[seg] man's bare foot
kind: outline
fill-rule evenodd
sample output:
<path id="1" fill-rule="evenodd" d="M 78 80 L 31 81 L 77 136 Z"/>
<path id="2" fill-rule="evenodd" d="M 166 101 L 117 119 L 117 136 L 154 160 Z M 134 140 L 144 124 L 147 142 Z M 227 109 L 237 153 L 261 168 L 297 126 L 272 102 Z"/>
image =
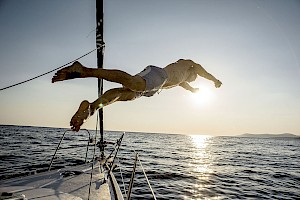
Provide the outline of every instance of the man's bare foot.
<path id="1" fill-rule="evenodd" d="M 59 81 L 61 81 L 70 79 L 79 78 L 83 78 L 84 67 L 77 61 L 70 65 L 72 66 L 66 67 L 56 72 L 52 79 L 52 83 Z"/>
<path id="2" fill-rule="evenodd" d="M 71 129 L 74 131 L 78 132 L 80 129 L 80 127 L 84 122 L 90 115 L 90 103 L 88 101 L 84 100 L 80 105 L 77 112 L 75 113 L 70 122 Z"/>

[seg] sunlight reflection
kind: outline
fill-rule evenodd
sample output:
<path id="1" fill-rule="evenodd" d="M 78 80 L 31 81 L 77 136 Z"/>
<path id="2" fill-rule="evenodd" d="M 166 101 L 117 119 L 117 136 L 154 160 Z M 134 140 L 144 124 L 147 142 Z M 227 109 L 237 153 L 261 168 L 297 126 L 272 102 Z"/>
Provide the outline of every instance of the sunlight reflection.
<path id="1" fill-rule="evenodd" d="M 201 135 L 190 135 L 191 138 L 194 146 L 196 148 L 193 155 L 193 161 L 191 164 L 194 169 L 193 169 L 199 176 L 199 178 L 203 179 L 207 179 L 210 172 L 211 174 L 212 170 L 210 169 L 211 161 L 210 163 L 211 157 L 207 149 L 207 144 L 208 146 L 209 141 L 212 137 L 213 136 Z"/>
<path id="2" fill-rule="evenodd" d="M 202 135 L 190 135 L 191 140 L 193 148 L 191 158 L 192 156 L 192 159 L 189 165 L 191 172 L 194 176 L 196 178 L 194 184 L 193 188 L 191 191 L 193 198 L 197 199 L 202 197 L 202 196 L 206 191 L 209 184 L 211 180 L 211 175 L 213 172 L 212 167 L 211 169 L 212 163 L 212 156 L 210 153 L 210 148 L 211 148 L 209 144 L 211 143 L 212 136 Z"/>
<path id="3" fill-rule="evenodd" d="M 206 147 L 207 145 L 208 140 L 213 136 L 203 135 L 190 135 L 190 137 L 191 137 L 194 144 L 197 148 L 202 149 Z"/>

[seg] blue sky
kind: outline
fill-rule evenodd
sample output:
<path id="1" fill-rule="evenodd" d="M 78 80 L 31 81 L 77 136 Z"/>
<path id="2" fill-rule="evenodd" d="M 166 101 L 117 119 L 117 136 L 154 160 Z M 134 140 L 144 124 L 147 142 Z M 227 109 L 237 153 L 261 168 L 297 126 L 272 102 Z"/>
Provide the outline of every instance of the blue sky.
<path id="1" fill-rule="evenodd" d="M 119 102 L 105 108 L 104 129 L 110 130 L 220 135 L 234 135 L 244 133 L 280 133 L 287 132 L 300 134 L 300 39 L 300 2 L 291 0 L 242 1 L 234 0 L 219 1 L 203 0 L 155 0 L 151 1 L 141 0 L 106 0 L 104 8 L 104 38 L 106 43 L 104 68 L 118 68 L 134 75 L 150 64 L 162 67 L 181 58 L 190 59 L 201 64 L 207 70 L 223 82 L 223 86 L 217 90 L 210 81 L 198 79 L 192 86 L 200 87 L 199 94 L 193 95 L 181 88 L 165 90 L 151 98 L 144 97 L 130 102 Z M 0 61 L 0 88 L 4 87 L 51 70 L 68 62 L 95 48 L 95 1 L 63 0 L 42 1 L 34 0 L 0 1 L 0 42 L 1 46 Z M 70 119 L 82 100 L 94 101 L 97 97 L 97 79 L 80 79 L 51 84 L 52 73 L 34 81 L 0 92 L 0 124 L 9 124 L 60 127 L 68 127 Z M 96 67 L 96 54 L 94 53 L 80 60 L 85 66 Z M 96 125 L 96 117 L 91 117 L 83 127 L 93 129 Z M 120 85 L 105 82 L 105 90 Z"/>

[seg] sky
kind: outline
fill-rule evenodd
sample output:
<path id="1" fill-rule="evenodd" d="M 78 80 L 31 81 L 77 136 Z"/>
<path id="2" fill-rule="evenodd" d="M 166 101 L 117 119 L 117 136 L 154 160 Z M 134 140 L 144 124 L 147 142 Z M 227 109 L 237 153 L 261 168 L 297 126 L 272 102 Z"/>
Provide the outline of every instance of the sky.
<path id="1" fill-rule="evenodd" d="M 166 90 L 149 98 L 144 97 L 128 102 L 118 102 L 104 108 L 104 129 L 119 131 L 218 135 L 236 135 L 246 133 L 291 133 L 300 135 L 300 13 L 300 2 L 295 0 L 153 0 L 104 0 L 104 35 L 105 45 L 104 68 L 123 70 L 133 75 L 139 72 L 148 65 L 163 67 L 180 59 L 192 59 L 224 83 L 221 88 L 216 89 L 211 81 L 199 77 L 192 85 L 200 88 L 199 93 L 193 94 L 179 87 Z M 23 81 L 61 66 L 94 49 L 96 21 L 95 0 L 0 0 L 0 88 Z M 94 101 L 97 97 L 97 78 L 70 80 L 51 84 L 52 73 L 32 81 L 0 92 L 0 124 L 57 127 L 69 127 L 69 122 L 82 100 Z M 96 52 L 79 60 L 83 65 L 96 68 Z M 96 116 L 92 116 L 81 128 L 96 129 Z M 104 81 L 104 91 L 121 85 Z"/>

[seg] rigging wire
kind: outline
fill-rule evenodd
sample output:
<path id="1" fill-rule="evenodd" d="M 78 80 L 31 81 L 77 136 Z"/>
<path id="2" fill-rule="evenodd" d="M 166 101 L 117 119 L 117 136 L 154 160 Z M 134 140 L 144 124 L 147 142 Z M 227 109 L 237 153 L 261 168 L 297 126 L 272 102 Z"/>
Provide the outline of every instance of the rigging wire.
<path id="1" fill-rule="evenodd" d="M 144 174 L 146 180 L 150 189 L 154 199 L 156 200 L 156 197 L 151 185 L 149 180 L 143 167 L 142 163 L 139 158 L 138 154 L 136 154 L 137 156 L 137 158 L 141 167 Z"/>
<path id="2" fill-rule="evenodd" d="M 5 87 L 0 89 L 0 91 L 8 89 L 14 87 L 18 85 L 20 85 L 33 80 L 48 74 L 58 70 L 66 66 L 71 64 L 76 61 L 90 54 L 98 49 L 99 48 L 96 48 L 83 55 L 63 65 L 59 67 L 47 72 L 42 74 L 29 79 L 15 84 Z"/>
<path id="3" fill-rule="evenodd" d="M 123 186 L 124 193 L 126 198 L 127 198 L 127 193 L 124 180 L 122 170 L 121 163 L 119 157 L 117 157 L 119 165 L 119 169 L 120 173 Z"/>
<path id="4" fill-rule="evenodd" d="M 97 142 L 96 143 L 97 139 L 98 125 L 97 127 L 98 122 L 96 125 L 95 138 L 95 142 L 93 152 L 92 163 L 92 167 L 90 175 L 89 187 L 88 196 L 88 200 L 90 199 L 91 187 L 93 176 L 94 167 L 95 155 L 96 148 Z M 99 117 L 97 114 L 97 123 L 99 118 Z"/>
<path id="5" fill-rule="evenodd" d="M 148 186 L 151 191 L 152 195 L 154 199 L 155 200 L 156 200 L 156 196 L 155 195 L 154 190 L 153 190 L 147 175 L 140 159 L 138 155 L 138 154 L 133 147 L 134 146 L 130 146 L 133 151 L 136 155 L 137 160 L 138 160 L 142 170 L 145 178 L 147 182 Z"/>

